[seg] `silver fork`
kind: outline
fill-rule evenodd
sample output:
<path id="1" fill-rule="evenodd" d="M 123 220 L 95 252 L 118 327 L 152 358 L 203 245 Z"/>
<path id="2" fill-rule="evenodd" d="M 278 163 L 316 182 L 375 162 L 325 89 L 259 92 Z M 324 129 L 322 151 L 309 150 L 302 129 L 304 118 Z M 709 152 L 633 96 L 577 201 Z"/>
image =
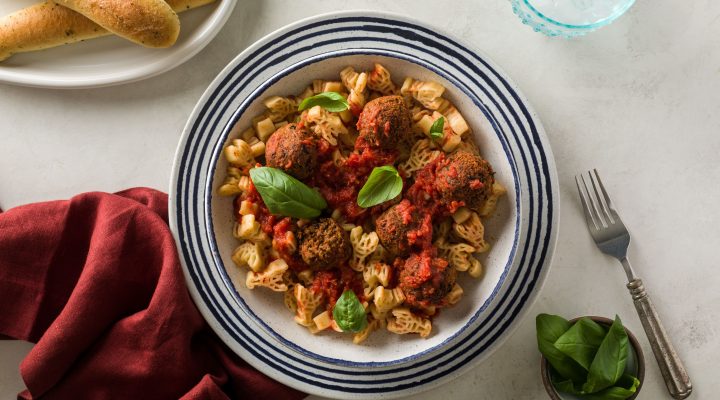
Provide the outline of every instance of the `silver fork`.
<path id="1" fill-rule="evenodd" d="M 630 236 L 605 189 L 596 170 L 594 169 L 586 174 L 578 174 L 575 178 L 590 233 L 599 249 L 604 253 L 614 257 L 620 261 L 624 269 L 628 279 L 627 287 L 631 293 L 637 312 L 647 336 L 667 387 L 672 397 L 676 399 L 685 399 L 692 393 L 692 385 L 685 368 L 677 354 L 661 323 L 658 315 L 644 287 L 641 279 L 636 277 L 627 256 L 627 249 L 630 242 Z M 589 178 L 589 185 L 585 177 Z"/>

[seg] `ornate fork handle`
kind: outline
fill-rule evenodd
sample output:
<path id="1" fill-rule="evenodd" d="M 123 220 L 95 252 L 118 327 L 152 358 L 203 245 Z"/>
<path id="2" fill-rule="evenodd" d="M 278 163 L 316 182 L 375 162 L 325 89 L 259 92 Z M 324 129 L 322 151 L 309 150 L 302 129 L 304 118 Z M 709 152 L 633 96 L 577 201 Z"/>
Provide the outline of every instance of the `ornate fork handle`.
<path id="1" fill-rule="evenodd" d="M 691 395 L 692 386 L 684 365 L 678 356 L 660 321 L 659 317 L 644 287 L 641 279 L 635 278 L 626 285 L 632 296 L 634 304 L 655 356 L 668 389 L 674 399 L 684 399 Z"/>

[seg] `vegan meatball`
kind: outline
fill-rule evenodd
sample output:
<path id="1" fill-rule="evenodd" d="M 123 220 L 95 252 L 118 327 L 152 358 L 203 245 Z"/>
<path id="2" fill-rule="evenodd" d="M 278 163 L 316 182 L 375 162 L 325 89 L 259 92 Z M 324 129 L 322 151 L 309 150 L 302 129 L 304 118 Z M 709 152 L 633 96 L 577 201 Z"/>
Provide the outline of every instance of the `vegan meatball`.
<path id="1" fill-rule="evenodd" d="M 437 257 L 432 257 L 427 251 L 419 254 L 412 254 L 406 261 L 400 271 L 398 287 L 402 290 L 406 297 L 406 303 L 411 306 L 418 307 L 425 307 L 433 305 L 443 305 L 445 296 L 450 292 L 454 285 L 456 277 L 456 271 L 445 259 Z"/>
<path id="2" fill-rule="evenodd" d="M 283 170 L 297 179 L 304 179 L 310 177 L 315 173 L 318 164 L 317 155 L 317 149 L 314 142 L 314 138 L 310 135 L 304 127 L 299 127 L 294 123 L 282 126 L 271 135 L 266 144 L 265 156 L 268 166 L 278 168 Z"/>
<path id="3" fill-rule="evenodd" d="M 410 112 L 406 106 L 402 97 L 398 96 L 383 96 L 375 99 L 367 103 L 360 115 L 356 126 L 359 132 L 359 138 L 360 143 L 365 143 L 371 147 L 378 147 L 384 149 L 394 149 L 402 145 L 406 145 L 412 136 L 411 127 L 412 118 Z"/>
<path id="4" fill-rule="evenodd" d="M 330 218 L 322 218 L 301 228 L 298 236 L 299 248 L 299 252 L 304 262 L 310 266 L 312 270 L 323 270 L 341 264 L 348 260 L 351 255 L 352 251 L 350 243 L 346 233 L 336 221 Z"/>
<path id="5" fill-rule="evenodd" d="M 438 167 L 435 185 L 443 200 L 447 202 L 458 201 L 464 202 L 467 207 L 476 210 L 480 208 L 491 194 L 494 181 L 494 172 L 490 164 L 479 156 L 466 151 L 459 151 L 450 155 Z"/>
<path id="6" fill-rule="evenodd" d="M 432 234 L 430 216 L 425 217 L 407 200 L 402 200 L 400 203 L 393 206 L 387 210 L 376 219 L 376 232 L 383 247 L 393 256 L 406 256 L 410 251 L 413 244 L 422 247 L 421 243 L 425 237 L 430 240 Z"/>

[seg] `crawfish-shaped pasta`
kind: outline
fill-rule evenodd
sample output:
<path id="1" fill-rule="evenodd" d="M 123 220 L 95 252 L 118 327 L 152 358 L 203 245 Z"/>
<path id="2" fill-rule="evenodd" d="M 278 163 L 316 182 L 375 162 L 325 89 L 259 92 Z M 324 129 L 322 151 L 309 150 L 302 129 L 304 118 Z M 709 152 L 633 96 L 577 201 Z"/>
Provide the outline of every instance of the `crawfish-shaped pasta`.
<path id="1" fill-rule="evenodd" d="M 506 193 L 506 188 L 496 181 L 493 183 L 491 195 L 487 198 L 485 202 L 479 211 L 478 214 L 483 217 L 487 217 L 495 211 L 498 199 Z"/>
<path id="2" fill-rule="evenodd" d="M 411 149 L 409 158 L 404 162 L 400 166 L 405 172 L 411 174 L 423 168 L 440 155 L 440 151 L 433 149 L 431 141 L 428 139 L 423 139 L 416 142 Z"/>
<path id="3" fill-rule="evenodd" d="M 364 267 L 365 259 L 376 250 L 379 242 L 379 240 L 376 232 L 363 233 L 363 228 L 360 226 L 355 226 L 350 232 L 350 240 L 353 250 L 353 256 L 350 264 L 353 269 L 357 271 L 362 271 Z"/>
<path id="4" fill-rule="evenodd" d="M 289 97 L 273 96 L 264 100 L 264 104 L 268 109 L 270 119 L 276 123 L 287 119 L 288 117 L 297 112 L 298 104 L 298 100 L 293 96 Z"/>
<path id="5" fill-rule="evenodd" d="M 426 337 L 431 333 L 432 325 L 429 319 L 423 318 L 414 314 L 407 307 L 397 307 L 391 311 L 392 316 L 388 316 L 387 330 L 399 334 L 417 333 L 422 337 Z"/>
<path id="6" fill-rule="evenodd" d="M 453 229 L 456 235 L 463 239 L 473 247 L 475 248 L 475 251 L 480 253 L 488 251 L 490 246 L 484 239 L 484 226 L 479 216 L 476 212 L 471 212 L 468 218 L 461 223 L 453 223 Z"/>
<path id="7" fill-rule="evenodd" d="M 249 267 L 253 272 L 258 272 L 265 268 L 265 250 L 260 242 L 245 242 L 236 248 L 231 258 L 238 267 Z"/>
<path id="8" fill-rule="evenodd" d="M 378 92 L 384 95 L 396 94 L 397 89 L 391 78 L 390 72 L 386 68 L 381 65 L 376 63 L 373 70 L 368 75 L 367 82 L 367 86 L 370 90 Z"/>
<path id="9" fill-rule="evenodd" d="M 319 106 L 316 106 L 309 109 L 306 114 L 306 119 L 309 124 L 310 122 L 310 129 L 318 136 L 325 140 L 333 146 L 337 145 L 338 141 L 337 139 L 339 135 L 344 135 L 348 134 L 348 130 L 338 115 L 330 112 Z"/>
<path id="10" fill-rule="evenodd" d="M 249 271 L 246 278 L 246 285 L 249 289 L 253 289 L 258 286 L 265 287 L 271 290 L 279 292 L 284 292 L 288 290 L 288 287 L 283 278 L 284 275 L 288 268 L 287 263 L 281 259 L 276 259 L 269 264 L 262 272 Z"/>
<path id="11" fill-rule="evenodd" d="M 365 286 L 365 294 L 367 297 L 371 297 L 378 286 L 388 287 L 390 282 L 391 272 L 391 267 L 387 264 L 379 262 L 369 262 L 364 266 L 363 273 L 363 278 Z"/>
<path id="12" fill-rule="evenodd" d="M 301 284 L 296 284 L 294 287 L 294 294 L 296 305 L 296 310 L 295 321 L 299 324 L 307 327 L 314 324 L 313 315 L 317 308 L 322 304 L 323 298 L 322 293 L 314 293 L 306 288 Z"/>

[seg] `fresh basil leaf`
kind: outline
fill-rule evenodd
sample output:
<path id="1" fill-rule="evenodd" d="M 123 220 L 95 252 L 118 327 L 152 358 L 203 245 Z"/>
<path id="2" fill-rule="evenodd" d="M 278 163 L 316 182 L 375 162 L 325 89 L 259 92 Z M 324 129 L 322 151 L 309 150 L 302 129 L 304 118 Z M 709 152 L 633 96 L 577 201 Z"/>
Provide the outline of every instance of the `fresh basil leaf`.
<path id="1" fill-rule="evenodd" d="M 596 393 L 589 394 L 577 387 L 579 386 L 570 380 L 559 380 L 553 379 L 552 384 L 558 391 L 575 395 L 586 400 L 623 400 L 633 395 L 636 391 L 640 383 L 638 379 L 630 375 L 625 375 L 617 382 L 617 386 L 610 387 Z"/>
<path id="2" fill-rule="evenodd" d="M 349 103 L 342 95 L 336 92 L 323 92 L 316 95 L 304 99 L 298 106 L 298 111 L 302 111 L 318 105 L 330 112 L 340 112 L 349 108 Z"/>
<path id="3" fill-rule="evenodd" d="M 336 303 L 333 309 L 333 318 L 342 330 L 348 332 L 359 332 L 366 328 L 367 322 L 366 311 L 355 294 L 352 290 L 345 290 Z"/>
<path id="4" fill-rule="evenodd" d="M 559 338 L 555 341 L 554 346 L 563 353 L 577 362 L 584 368 L 588 370 L 598 349 L 606 334 L 605 329 L 591 319 L 584 317 L 579 320 Z"/>
<path id="5" fill-rule="evenodd" d="M 571 394 L 579 395 L 582 394 L 582 390 L 577 388 L 573 381 L 569 379 L 559 381 L 552 381 L 553 386 L 559 391 Z"/>
<path id="6" fill-rule="evenodd" d="M 366 208 L 380 204 L 393 199 L 401 193 L 403 185 L 402 179 L 396 169 L 392 166 L 383 166 L 374 168 L 366 182 L 359 192 L 357 202 L 360 207 Z"/>
<path id="7" fill-rule="evenodd" d="M 258 167 L 250 170 L 250 176 L 252 181 L 262 198 L 269 211 L 273 214 L 307 219 L 319 216 L 322 210 L 327 208 L 327 204 L 319 193 L 293 177 L 278 169 L 270 167 Z"/>
<path id="8" fill-rule="evenodd" d="M 594 400 L 623 400 L 632 396 L 637 390 L 640 384 L 639 380 L 633 376 L 625 374 L 621 378 L 616 384 L 616 386 L 610 387 L 593 394 L 586 394 L 580 397 L 583 399 Z"/>
<path id="9" fill-rule="evenodd" d="M 443 138 L 444 136 L 443 129 L 444 131 L 444 124 L 445 120 L 444 117 L 441 117 L 436 120 L 433 123 L 430 128 L 430 135 L 433 139 L 438 140 Z"/>
<path id="10" fill-rule="evenodd" d="M 607 334 L 603 340 L 590 366 L 587 381 L 583 386 L 583 390 L 587 393 L 594 393 L 606 388 L 614 385 L 620 378 L 625 370 L 628 354 L 628 338 L 620 318 L 617 315 Z"/>
<path id="11" fill-rule="evenodd" d="M 556 348 L 553 344 L 572 326 L 569 322 L 563 318 L 555 315 L 543 314 L 539 314 L 536 318 L 536 326 L 538 346 L 539 350 L 548 361 L 555 371 L 564 378 L 579 383 L 584 383 L 587 377 L 587 373 L 579 364 Z"/>

